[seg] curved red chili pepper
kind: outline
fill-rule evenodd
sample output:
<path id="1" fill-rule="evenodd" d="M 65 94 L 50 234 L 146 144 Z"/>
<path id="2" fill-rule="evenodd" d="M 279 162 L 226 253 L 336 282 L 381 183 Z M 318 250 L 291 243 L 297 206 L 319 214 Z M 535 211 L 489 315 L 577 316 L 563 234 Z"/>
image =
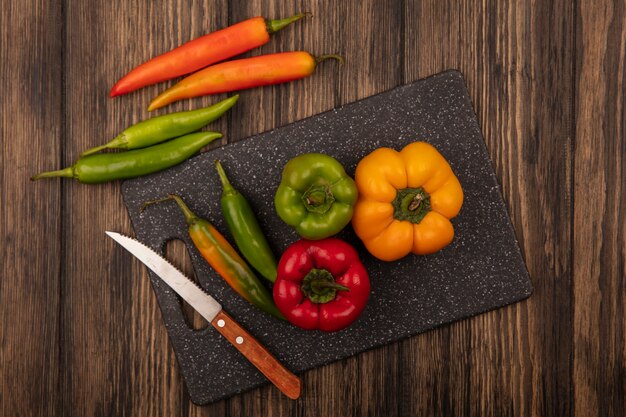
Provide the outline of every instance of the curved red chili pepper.
<path id="1" fill-rule="evenodd" d="M 344 328 L 356 320 L 366 305 L 370 291 L 370 283 L 368 274 L 361 262 L 356 251 L 347 243 L 334 237 L 317 241 L 301 240 L 291 245 L 284 253 L 280 260 L 273 295 L 276 306 L 292 324 L 305 329 L 318 329 L 329 332 Z"/>
<path id="2" fill-rule="evenodd" d="M 170 51 L 155 57 L 135 68 L 118 81 L 111 90 L 110 95 L 112 97 L 128 93 L 143 87 L 190 73 L 245 52 L 269 42 L 270 35 L 310 13 L 301 13 L 291 17 L 275 20 L 264 19 L 263 17 L 254 17 L 217 31 L 205 35 L 190 41 Z"/>

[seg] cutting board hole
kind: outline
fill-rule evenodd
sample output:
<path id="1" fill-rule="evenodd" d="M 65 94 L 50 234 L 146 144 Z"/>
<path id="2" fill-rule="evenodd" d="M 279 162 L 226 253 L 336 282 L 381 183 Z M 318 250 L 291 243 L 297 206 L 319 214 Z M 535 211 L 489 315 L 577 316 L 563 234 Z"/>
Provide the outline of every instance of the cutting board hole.
<path id="1" fill-rule="evenodd" d="M 165 248 L 165 253 L 166 257 L 170 262 L 184 273 L 188 277 L 198 283 L 192 263 L 185 244 L 182 240 L 174 239 L 167 242 Z M 201 330 L 207 327 L 208 322 L 199 314 L 186 302 L 179 296 L 178 299 L 185 317 L 187 324 L 192 328 L 196 330 Z"/>

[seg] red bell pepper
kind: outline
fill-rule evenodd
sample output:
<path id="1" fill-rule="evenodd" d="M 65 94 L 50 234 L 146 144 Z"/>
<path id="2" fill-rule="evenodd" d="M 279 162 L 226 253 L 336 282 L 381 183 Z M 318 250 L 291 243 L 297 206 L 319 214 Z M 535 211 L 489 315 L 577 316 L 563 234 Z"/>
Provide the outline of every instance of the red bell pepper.
<path id="1" fill-rule="evenodd" d="M 273 291 L 274 300 L 277 307 L 290 323 L 307 330 L 318 329 L 329 332 L 345 328 L 356 320 L 366 305 L 370 291 L 370 283 L 368 273 L 359 259 L 357 252 L 347 243 L 334 237 L 316 241 L 300 240 L 291 245 L 283 254 L 278 265 L 277 277 Z"/>

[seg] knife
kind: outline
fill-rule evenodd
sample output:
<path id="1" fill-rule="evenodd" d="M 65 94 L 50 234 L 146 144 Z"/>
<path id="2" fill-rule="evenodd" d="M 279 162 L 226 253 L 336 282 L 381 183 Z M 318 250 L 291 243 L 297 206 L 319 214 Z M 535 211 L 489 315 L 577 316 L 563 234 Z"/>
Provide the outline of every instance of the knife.
<path id="1" fill-rule="evenodd" d="M 202 316 L 279 389 L 291 399 L 299 399 L 301 388 L 300 379 L 288 370 L 264 347 L 223 310 L 219 302 L 209 295 L 192 280 L 188 278 L 168 261 L 157 253 L 137 240 L 114 232 L 104 232 L 132 254 L 164 281 Z"/>

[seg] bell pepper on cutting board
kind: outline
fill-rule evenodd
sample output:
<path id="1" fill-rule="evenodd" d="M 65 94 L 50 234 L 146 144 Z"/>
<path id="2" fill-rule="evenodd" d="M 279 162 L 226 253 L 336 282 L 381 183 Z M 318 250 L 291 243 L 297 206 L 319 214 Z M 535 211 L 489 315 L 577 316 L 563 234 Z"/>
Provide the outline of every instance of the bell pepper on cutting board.
<path id="1" fill-rule="evenodd" d="M 288 247 L 279 261 L 277 278 L 273 291 L 275 304 L 289 322 L 301 328 L 310 330 L 317 329 L 330 332 L 345 328 L 357 319 L 365 307 L 370 293 L 370 284 L 369 277 L 354 248 L 345 242 L 335 238 L 330 238 L 316 241 L 300 240 Z"/>
<path id="2" fill-rule="evenodd" d="M 357 198 L 357 189 L 353 179 L 347 175 L 342 165 L 335 159 L 325 154 L 309 153 L 294 157 L 285 166 L 282 173 L 282 180 L 276 192 L 274 202 L 277 213 L 285 223 L 294 227 L 301 237 L 314 240 L 321 239 L 332 236 L 340 231 L 349 223 L 353 213 L 353 206 Z"/>
<path id="3" fill-rule="evenodd" d="M 353 228 L 370 253 L 381 260 L 390 261 L 397 260 L 411 253 L 424 255 L 436 252 L 451 243 L 455 234 L 450 219 L 459 214 L 463 201 L 463 191 L 459 182 L 445 158 L 430 144 L 423 142 L 415 142 L 406 146 L 399 152 L 389 148 L 379 148 L 362 159 L 356 167 L 355 179 L 359 192 L 359 198 L 355 206 L 352 222 Z"/>

